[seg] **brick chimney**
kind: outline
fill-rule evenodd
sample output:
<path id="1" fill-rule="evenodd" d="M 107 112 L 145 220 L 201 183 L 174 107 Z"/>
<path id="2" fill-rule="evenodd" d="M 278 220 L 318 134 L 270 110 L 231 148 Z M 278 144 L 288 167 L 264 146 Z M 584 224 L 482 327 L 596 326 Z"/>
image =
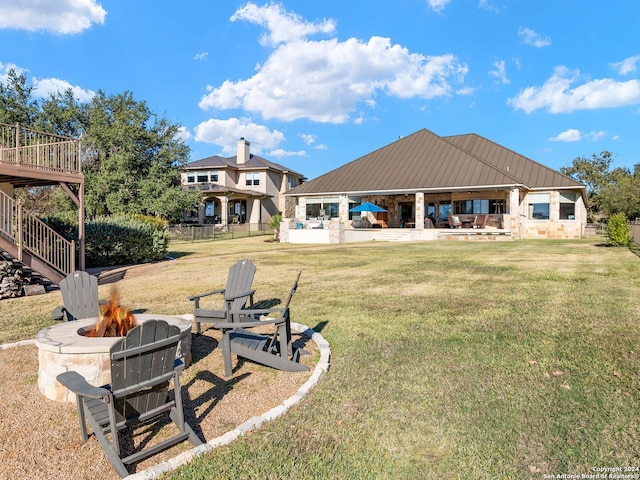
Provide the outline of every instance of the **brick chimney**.
<path id="1" fill-rule="evenodd" d="M 237 142 L 237 164 L 242 165 L 248 163 L 250 156 L 250 142 L 241 137 Z"/>

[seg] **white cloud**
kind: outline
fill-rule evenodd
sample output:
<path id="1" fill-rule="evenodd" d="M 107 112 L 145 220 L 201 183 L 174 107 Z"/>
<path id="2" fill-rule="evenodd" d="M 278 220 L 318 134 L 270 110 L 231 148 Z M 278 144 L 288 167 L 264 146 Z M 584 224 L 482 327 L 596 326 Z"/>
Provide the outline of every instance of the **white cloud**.
<path id="1" fill-rule="evenodd" d="M 582 136 L 581 137 L 581 132 L 577 129 L 569 129 L 563 132 L 562 132 L 556 136 L 549 139 L 550 141 L 559 142 L 576 142 L 580 140 Z"/>
<path id="2" fill-rule="evenodd" d="M 497 7 L 489 0 L 479 0 L 478 6 L 480 9 L 484 9 L 490 11 L 492 11 L 496 13 L 500 13 L 501 9 Z"/>
<path id="3" fill-rule="evenodd" d="M 441 12 L 446 6 L 450 1 L 451 0 L 427 0 L 427 3 L 430 8 L 437 12 Z"/>
<path id="4" fill-rule="evenodd" d="M 618 74 L 623 75 L 633 72 L 637 71 L 637 64 L 640 59 L 640 55 L 629 57 L 620 62 L 612 63 L 609 65 L 616 70 Z"/>
<path id="5" fill-rule="evenodd" d="M 32 81 L 34 96 L 44 98 L 52 94 L 59 93 L 61 94 L 70 89 L 77 100 L 83 103 L 89 102 L 95 95 L 95 92 L 90 90 L 86 90 L 78 86 L 71 85 L 68 81 L 55 78 L 38 79 L 34 77 Z"/>
<path id="6" fill-rule="evenodd" d="M 203 53 L 199 53 L 194 56 L 194 60 L 200 61 L 201 60 L 206 60 L 208 56 L 208 52 L 201 52 Z"/>
<path id="7" fill-rule="evenodd" d="M 105 9 L 95 0 L 59 0 L 53 1 L 31 0 L 0 0 L 0 29 L 14 29 L 32 31 L 44 30 L 60 34 L 74 34 L 79 33 L 89 28 L 94 24 L 103 24 L 107 13 Z"/>
<path id="8" fill-rule="evenodd" d="M 283 149 L 276 149 L 269 152 L 267 156 L 279 158 L 297 156 L 305 156 L 307 155 L 306 151 L 302 150 L 298 151 L 287 151 Z"/>
<path id="9" fill-rule="evenodd" d="M 182 126 L 180 126 L 176 135 L 177 138 L 186 142 L 192 138 L 192 135 L 186 127 Z"/>
<path id="10" fill-rule="evenodd" d="M 244 20 L 267 28 L 268 32 L 261 37 L 261 44 L 275 46 L 282 43 L 286 43 L 304 38 L 311 34 L 320 33 L 333 33 L 335 30 L 335 22 L 332 20 L 324 20 L 318 23 L 310 23 L 305 21 L 296 14 L 286 11 L 281 4 L 272 4 L 261 7 L 255 4 L 250 2 L 237 10 L 230 19 L 231 21 Z"/>
<path id="11" fill-rule="evenodd" d="M 279 144 L 285 140 L 284 134 L 277 130 L 270 130 L 265 126 L 257 124 L 246 118 L 230 118 L 225 120 L 219 119 L 210 119 L 201 123 L 195 127 L 195 141 L 209 143 L 221 146 L 224 153 L 228 155 L 235 155 L 237 151 L 236 143 L 239 138 L 243 137 L 251 143 L 251 153 L 259 154 L 263 151 L 276 148 Z"/>
<path id="12" fill-rule="evenodd" d="M 590 140 L 596 142 L 600 140 L 606 136 L 606 132 L 602 131 L 592 131 L 588 133 L 583 133 L 577 129 L 569 129 L 563 132 L 562 132 L 556 136 L 549 139 L 550 141 L 559 142 L 575 142 L 583 140 Z"/>
<path id="13" fill-rule="evenodd" d="M 523 37 L 523 43 L 540 48 L 551 45 L 551 41 L 550 37 L 538 33 L 531 29 L 527 27 L 521 27 L 518 32 L 518 35 Z"/>
<path id="14" fill-rule="evenodd" d="M 614 135 L 612 138 L 612 140 L 616 141 L 620 140 L 621 137 L 618 135 Z"/>
<path id="15" fill-rule="evenodd" d="M 255 75 L 245 80 L 234 81 L 226 80 L 219 86 L 207 86 L 208 93 L 198 103 L 202 109 L 242 109 L 260 114 L 263 118 L 290 121 L 303 118 L 326 123 L 343 123 L 349 121 L 359 102 L 367 102 L 381 92 L 393 97 L 429 99 L 452 94 L 452 82 L 462 83 L 468 67 L 458 61 L 454 55 L 428 56 L 411 52 L 399 45 L 392 45 L 389 38 L 371 37 L 367 42 L 354 38 L 343 41 L 335 39 L 312 41 L 301 37 L 302 32 L 333 31 L 320 25 L 311 25 L 273 5 L 260 8 L 250 3 L 251 17 L 242 8 L 232 18 L 268 18 L 266 25 L 270 30 L 267 36 L 271 44 L 279 43 L 264 63 L 259 66 Z M 284 25 L 290 28 L 287 32 L 275 31 Z"/>
<path id="16" fill-rule="evenodd" d="M 299 135 L 302 139 L 307 145 L 311 145 L 315 143 L 317 138 L 316 135 L 308 134 L 301 134 Z"/>
<path id="17" fill-rule="evenodd" d="M 324 144 L 319 144 L 312 147 L 316 150 L 326 150 L 329 148 Z"/>
<path id="18" fill-rule="evenodd" d="M 506 74 L 506 68 L 504 59 L 493 63 L 494 69 L 489 71 L 489 75 L 497 79 L 504 84 L 509 84 L 510 81 Z"/>
<path id="19" fill-rule="evenodd" d="M 578 110 L 588 110 L 626 106 L 640 103 L 640 80 L 630 80 L 626 82 L 618 82 L 612 79 L 601 79 L 589 81 L 572 89 L 571 85 L 579 79 L 580 74 L 579 70 L 570 70 L 566 67 L 560 66 L 555 68 L 552 76 L 541 87 L 527 87 L 514 97 L 509 99 L 507 103 L 515 108 L 530 113 L 538 109 L 546 108 L 550 113 L 568 113 Z"/>

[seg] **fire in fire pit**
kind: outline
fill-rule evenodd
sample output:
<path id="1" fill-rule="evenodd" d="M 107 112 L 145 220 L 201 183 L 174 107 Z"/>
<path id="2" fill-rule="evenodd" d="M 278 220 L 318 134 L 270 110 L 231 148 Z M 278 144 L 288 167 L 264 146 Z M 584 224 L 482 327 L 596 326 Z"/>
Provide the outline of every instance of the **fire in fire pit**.
<path id="1" fill-rule="evenodd" d="M 111 296 L 109 302 L 101 305 L 100 310 L 100 316 L 99 320 L 93 329 L 87 331 L 84 335 L 90 337 L 116 337 L 125 336 L 129 330 L 136 325 L 135 318 L 130 310 L 124 308 L 119 305 L 118 296 L 115 287 L 111 292 Z"/>

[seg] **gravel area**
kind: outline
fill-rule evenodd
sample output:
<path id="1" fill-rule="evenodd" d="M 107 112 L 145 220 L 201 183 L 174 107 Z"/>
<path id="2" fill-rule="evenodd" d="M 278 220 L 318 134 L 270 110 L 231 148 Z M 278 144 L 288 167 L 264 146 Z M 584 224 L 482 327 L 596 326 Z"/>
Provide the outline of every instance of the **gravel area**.
<path id="1" fill-rule="evenodd" d="M 2 390 L 0 397 L 0 480 L 21 478 L 38 479 L 120 479 L 112 468 L 99 444 L 93 435 L 82 444 L 75 404 L 52 401 L 43 396 L 37 388 L 38 363 L 36 346 L 26 345 L 0 351 L 0 383 Z M 221 435 L 254 416 L 258 416 L 281 403 L 296 392 L 310 377 L 318 357 L 318 348 L 310 339 L 294 334 L 294 341 L 312 353 L 302 357 L 300 361 L 310 367 L 310 372 L 291 373 L 283 372 L 234 358 L 235 366 L 233 377 L 225 378 L 222 356 L 218 346 L 220 338 L 218 331 L 209 328 L 201 335 L 192 335 L 192 364 L 181 376 L 186 419 L 205 442 Z M 142 462 L 129 471 L 134 473 L 171 458 L 194 446 L 187 441 Z M 173 429 L 173 425 L 165 425 L 156 432 L 142 426 L 134 431 L 133 444 L 147 441 L 156 442 Z"/>

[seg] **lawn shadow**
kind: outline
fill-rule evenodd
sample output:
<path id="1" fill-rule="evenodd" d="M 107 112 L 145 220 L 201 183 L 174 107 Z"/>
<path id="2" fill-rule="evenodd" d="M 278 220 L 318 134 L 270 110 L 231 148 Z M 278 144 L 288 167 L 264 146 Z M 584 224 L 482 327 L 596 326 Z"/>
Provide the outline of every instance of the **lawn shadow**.
<path id="1" fill-rule="evenodd" d="M 249 376 L 250 372 L 242 374 L 227 380 L 220 377 L 207 370 L 203 370 L 198 372 L 187 384 L 183 385 L 182 391 L 185 419 L 193 429 L 197 436 L 204 441 L 210 440 L 205 438 L 201 428 L 200 423 L 215 407 L 225 395 L 233 390 L 237 384 Z M 191 390 L 196 384 L 196 382 L 205 382 L 211 385 L 205 391 L 192 398 Z"/>
<path id="2" fill-rule="evenodd" d="M 218 340 L 210 336 L 203 334 L 195 334 L 191 333 L 191 354 L 192 356 L 191 365 L 195 365 L 209 355 L 217 348 L 219 343 Z"/>
<path id="3" fill-rule="evenodd" d="M 166 258 L 173 260 L 174 260 L 188 256 L 194 254 L 191 252 L 168 252 Z"/>
<path id="4" fill-rule="evenodd" d="M 312 327 L 312 331 L 313 330 L 316 332 L 320 332 L 325 328 L 328 323 L 328 321 L 322 321 L 318 323 L 317 323 L 315 327 Z"/>

